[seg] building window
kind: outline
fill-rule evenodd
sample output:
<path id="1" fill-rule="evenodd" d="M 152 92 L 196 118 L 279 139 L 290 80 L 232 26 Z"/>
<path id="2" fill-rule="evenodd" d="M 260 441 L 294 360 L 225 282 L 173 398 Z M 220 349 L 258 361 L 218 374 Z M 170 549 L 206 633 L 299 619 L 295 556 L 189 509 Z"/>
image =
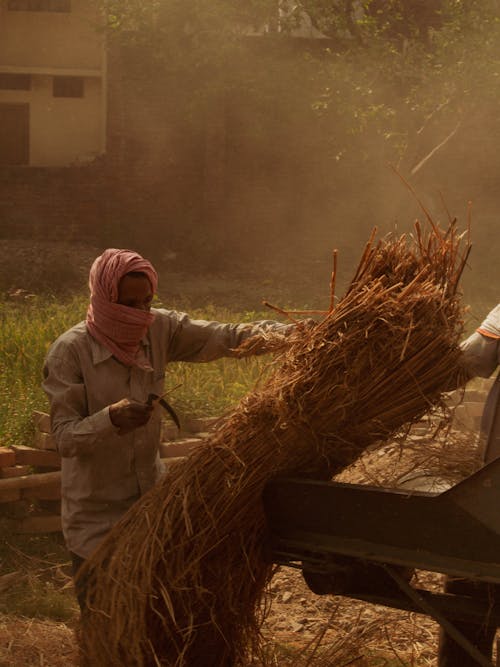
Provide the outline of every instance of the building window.
<path id="1" fill-rule="evenodd" d="M 4 73 L 0 72 L 0 89 L 5 90 L 31 90 L 31 76 L 28 74 L 24 74 Z"/>
<path id="2" fill-rule="evenodd" d="M 59 76 L 55 76 L 53 79 L 53 97 L 80 98 L 84 96 L 84 79 L 81 77 Z"/>
<path id="3" fill-rule="evenodd" d="M 8 0 L 7 6 L 9 10 L 13 11 L 54 12 L 71 12 L 71 0 Z"/>

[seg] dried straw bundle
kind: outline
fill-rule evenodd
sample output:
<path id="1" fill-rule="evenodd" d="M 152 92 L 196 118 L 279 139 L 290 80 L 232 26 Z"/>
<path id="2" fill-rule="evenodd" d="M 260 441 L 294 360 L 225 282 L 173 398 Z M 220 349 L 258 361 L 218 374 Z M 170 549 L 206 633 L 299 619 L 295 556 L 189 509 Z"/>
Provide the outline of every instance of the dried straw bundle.
<path id="1" fill-rule="evenodd" d="M 444 235 L 433 224 L 424 239 L 418 226 L 416 237 L 386 238 L 376 244 L 368 243 L 351 286 L 335 308 L 315 327 L 298 326 L 279 358 L 274 374 L 245 398 L 205 443 L 185 460 L 169 469 L 163 479 L 126 514 L 81 573 L 87 579 L 89 612 L 82 619 L 81 648 L 88 664 L 96 667 L 124 665 L 138 667 L 157 665 L 200 667 L 244 665 L 250 653 L 258 649 L 265 588 L 274 570 L 264 557 L 265 519 L 260 501 L 264 484 L 277 475 L 329 477 L 342 470 L 378 440 L 384 441 L 441 403 L 441 393 L 451 385 L 459 367 L 462 314 L 456 289 L 466 258 L 453 224 Z"/>

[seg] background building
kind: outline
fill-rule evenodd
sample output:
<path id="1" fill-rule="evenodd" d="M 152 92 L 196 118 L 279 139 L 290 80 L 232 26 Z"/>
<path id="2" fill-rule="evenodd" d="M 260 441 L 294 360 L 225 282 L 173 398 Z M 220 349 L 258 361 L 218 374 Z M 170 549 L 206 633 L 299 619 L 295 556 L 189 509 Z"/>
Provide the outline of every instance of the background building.
<path id="1" fill-rule="evenodd" d="M 0 166 L 22 165 L 50 167 L 70 165 L 89 162 L 105 151 L 106 116 L 104 32 L 100 31 L 100 15 L 93 0 L 0 0 Z"/>

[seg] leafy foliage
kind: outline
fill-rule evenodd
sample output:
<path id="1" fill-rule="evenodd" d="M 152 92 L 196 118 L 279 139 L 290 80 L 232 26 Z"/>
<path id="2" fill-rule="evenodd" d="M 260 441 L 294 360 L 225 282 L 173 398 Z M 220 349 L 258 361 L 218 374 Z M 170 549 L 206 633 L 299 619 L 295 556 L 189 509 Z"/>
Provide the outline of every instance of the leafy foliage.
<path id="1" fill-rule="evenodd" d="M 227 248 L 244 255 L 249 235 L 270 247 L 303 242 L 305 227 L 324 237 L 326 224 L 335 216 L 334 228 L 349 246 L 357 241 L 337 219 L 353 217 L 352 228 L 364 238 L 370 225 L 399 218 L 403 204 L 399 183 L 385 167 L 392 164 L 421 193 L 431 192 L 435 212 L 443 213 L 438 192 L 454 190 L 459 202 L 446 202 L 453 214 L 470 199 L 490 197 L 486 207 L 495 208 L 491 175 L 497 171 L 500 122 L 497 109 L 500 81 L 500 0 L 300 0 L 253 0 L 243 3 L 232 0 L 155 0 L 151 2 L 107 0 L 110 43 L 131 54 L 125 65 L 143 69 L 144 76 L 153 76 L 160 103 L 151 114 L 168 137 L 158 148 L 158 164 L 185 185 L 185 174 L 192 178 L 184 193 L 169 192 L 161 204 L 176 235 L 171 245 L 186 247 L 211 266 L 228 255 Z M 492 212 L 477 233 L 484 244 L 494 225 Z M 134 229 L 135 210 L 127 227 Z M 157 102 L 148 98 L 143 107 Z M 144 139 L 139 129 L 135 141 Z"/>
<path id="2" fill-rule="evenodd" d="M 107 0 L 108 24 L 112 34 L 119 35 L 130 44 L 147 46 L 152 58 L 181 79 L 192 83 L 192 103 L 202 115 L 209 100 L 221 95 L 250 106 L 255 115 L 254 129 L 257 134 L 267 125 L 276 130 L 275 118 L 302 120 L 301 128 L 309 126 L 309 141 L 319 143 L 318 135 L 329 136 L 329 157 L 334 163 L 360 148 L 359 136 L 374 142 L 394 159 L 411 150 L 418 139 L 417 134 L 430 118 L 445 117 L 443 124 L 448 132 L 486 98 L 497 99 L 499 80 L 499 2 L 495 0 L 421 0 L 412 3 L 401 0 L 305 0 L 301 3 L 254 0 L 243 3 L 232 0 L 156 0 L 149 2 Z M 292 39 L 306 16 L 328 39 L 311 48 L 310 40 Z M 282 48 L 293 43 L 288 52 Z"/>

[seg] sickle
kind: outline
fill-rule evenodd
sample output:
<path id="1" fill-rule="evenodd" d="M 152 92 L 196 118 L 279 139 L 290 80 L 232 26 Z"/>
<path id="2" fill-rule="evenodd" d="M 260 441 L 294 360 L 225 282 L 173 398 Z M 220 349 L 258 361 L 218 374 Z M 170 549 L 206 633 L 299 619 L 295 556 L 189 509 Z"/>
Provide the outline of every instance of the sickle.
<path id="1" fill-rule="evenodd" d="M 180 421 L 175 411 L 169 404 L 166 400 L 154 393 L 150 393 L 148 396 L 147 403 L 148 405 L 152 406 L 154 402 L 155 402 L 162 406 L 169 414 L 172 419 L 180 431 L 181 426 L 180 425 Z"/>

